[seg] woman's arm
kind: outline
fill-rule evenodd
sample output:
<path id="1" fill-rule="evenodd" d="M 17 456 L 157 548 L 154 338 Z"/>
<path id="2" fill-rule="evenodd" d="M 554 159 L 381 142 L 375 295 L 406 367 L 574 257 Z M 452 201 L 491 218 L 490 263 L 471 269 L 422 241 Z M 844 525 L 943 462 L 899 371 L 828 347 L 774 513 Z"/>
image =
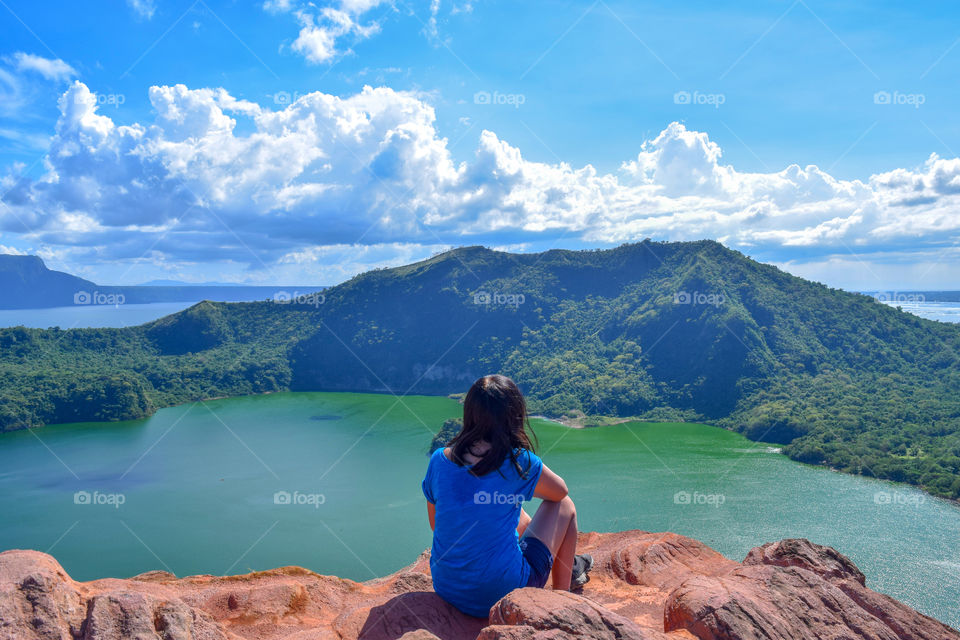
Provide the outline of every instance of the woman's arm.
<path id="1" fill-rule="evenodd" d="M 435 530 L 435 523 L 436 509 L 435 504 L 431 503 L 428 500 L 427 505 L 428 518 L 431 530 Z"/>
<path id="2" fill-rule="evenodd" d="M 550 502 L 559 502 L 565 498 L 568 494 L 568 489 L 563 479 L 551 470 L 544 464 L 534 492 L 534 496 Z"/>
<path id="3" fill-rule="evenodd" d="M 532 519 L 530 515 L 526 511 L 521 508 L 521 512 L 520 512 L 517 530 L 518 536 L 522 536 L 530 523 Z"/>

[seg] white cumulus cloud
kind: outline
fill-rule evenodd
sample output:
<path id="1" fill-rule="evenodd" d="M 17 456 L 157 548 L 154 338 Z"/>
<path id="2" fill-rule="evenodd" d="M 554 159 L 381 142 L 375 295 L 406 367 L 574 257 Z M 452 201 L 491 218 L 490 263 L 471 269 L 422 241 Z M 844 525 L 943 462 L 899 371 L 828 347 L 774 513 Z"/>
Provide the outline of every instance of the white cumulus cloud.
<path id="1" fill-rule="evenodd" d="M 384 262 L 431 253 L 439 247 L 468 243 L 540 247 L 558 238 L 594 245 L 653 238 L 677 240 L 713 238 L 750 251 L 793 251 L 809 260 L 856 252 L 882 254 L 906 243 L 915 250 L 930 252 L 956 241 L 960 231 L 960 160 L 932 155 L 921 167 L 896 169 L 861 180 L 840 180 L 813 165 L 766 173 L 741 172 L 723 161 L 722 149 L 706 134 L 673 122 L 612 173 L 600 173 L 593 167 L 533 162 L 493 132 L 483 130 L 472 158 L 458 163 L 435 128 L 435 110 L 418 95 L 380 87 L 342 98 L 315 91 L 276 111 L 235 98 L 223 89 L 156 86 L 148 91 L 155 119 L 123 126 L 98 112 L 97 99 L 85 84 L 75 81 L 60 99 L 60 114 L 43 178 L 14 180 L 4 199 L 10 211 L 0 210 L 0 230 L 14 234 L 29 226 L 31 243 L 95 254 L 101 259 L 184 261 L 199 263 L 228 260 L 248 263 L 251 269 L 325 262 L 345 251 L 362 251 Z"/>
<path id="2" fill-rule="evenodd" d="M 372 9 L 384 3 L 386 0 L 337 0 L 319 6 L 311 2 L 305 2 L 298 0 L 266 0 L 263 5 L 264 10 L 274 14 L 291 13 L 300 25 L 300 30 L 290 48 L 311 63 L 316 64 L 327 63 L 340 56 L 350 52 L 350 45 L 369 38 L 380 31 L 380 25 L 375 21 L 367 21 L 364 16 Z"/>
<path id="3" fill-rule="evenodd" d="M 18 52 L 13 55 L 14 66 L 18 71 L 22 72 L 26 71 L 38 73 L 48 80 L 55 81 L 68 80 L 77 75 L 76 71 L 68 64 L 60 59 L 50 59 L 36 55 L 22 52 Z"/>
<path id="4" fill-rule="evenodd" d="M 126 0 L 129 7 L 140 17 L 148 20 L 152 18 L 156 10 L 156 5 L 155 0 Z"/>

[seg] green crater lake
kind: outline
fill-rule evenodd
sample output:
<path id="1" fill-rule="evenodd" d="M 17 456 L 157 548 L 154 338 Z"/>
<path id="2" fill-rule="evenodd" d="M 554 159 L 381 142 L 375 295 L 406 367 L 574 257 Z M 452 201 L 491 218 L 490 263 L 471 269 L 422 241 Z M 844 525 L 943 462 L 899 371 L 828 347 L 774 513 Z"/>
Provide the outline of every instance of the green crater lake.
<path id="1" fill-rule="evenodd" d="M 287 393 L 204 402 L 164 409 L 149 419 L 119 423 L 61 425 L 0 435 L 0 549 L 31 548 L 52 553 L 76 580 L 127 576 L 162 568 L 180 575 L 241 573 L 292 564 L 361 581 L 389 573 L 413 561 L 431 542 L 420 485 L 430 440 L 445 418 L 458 416 L 461 406 L 447 398 L 336 393 Z M 960 628 L 960 507 L 909 487 L 841 474 L 792 462 L 770 447 L 749 441 L 737 434 L 704 425 L 637 423 L 581 430 L 534 419 L 543 460 L 566 479 L 577 504 L 581 530 L 670 530 L 696 538 L 739 561 L 752 546 L 787 537 L 804 537 L 847 553 L 867 575 L 868 585 Z"/>

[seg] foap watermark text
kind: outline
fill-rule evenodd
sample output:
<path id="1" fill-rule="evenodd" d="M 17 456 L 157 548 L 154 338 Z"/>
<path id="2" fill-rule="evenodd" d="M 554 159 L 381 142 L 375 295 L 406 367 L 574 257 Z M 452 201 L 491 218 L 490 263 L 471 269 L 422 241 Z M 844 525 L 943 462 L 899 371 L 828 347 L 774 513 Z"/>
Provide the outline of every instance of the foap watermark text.
<path id="1" fill-rule="evenodd" d="M 481 490 L 474 494 L 474 503 L 480 505 L 499 505 L 508 504 L 513 505 L 522 504 L 526 498 L 521 494 L 506 494 L 498 491 L 490 492 Z"/>
<path id="2" fill-rule="evenodd" d="M 121 305 L 125 303 L 125 296 L 121 293 L 107 293 L 96 291 L 90 292 L 81 290 L 74 293 L 73 300 L 75 305 Z"/>
<path id="3" fill-rule="evenodd" d="M 702 293 L 697 291 L 691 292 L 683 291 L 679 291 L 674 294 L 674 304 L 697 305 L 710 305 L 718 307 L 725 303 L 725 296 L 721 293 Z"/>
<path id="4" fill-rule="evenodd" d="M 726 499 L 725 494 L 713 493 L 702 493 L 697 491 L 691 492 L 683 490 L 675 493 L 673 497 L 674 504 L 681 505 L 706 505 L 718 508 L 725 503 Z"/>
<path id="5" fill-rule="evenodd" d="M 291 292 L 285 291 L 278 291 L 274 293 L 273 302 L 280 304 L 311 306 L 316 308 L 325 303 L 325 294 L 318 292 L 302 293 L 298 291 Z"/>
<path id="6" fill-rule="evenodd" d="M 73 493 L 73 501 L 75 505 L 108 506 L 118 509 L 126 502 L 126 496 L 122 493 L 109 493 L 97 491 L 90 491 L 82 490 Z"/>
<path id="7" fill-rule="evenodd" d="M 525 302 L 525 295 L 516 293 L 492 292 L 483 290 L 476 292 L 473 296 L 473 303 L 477 305 L 497 305 L 518 307 Z"/>
<path id="8" fill-rule="evenodd" d="M 326 502 L 325 494 L 319 493 L 310 493 L 298 491 L 288 492 L 290 491 L 281 490 L 274 493 L 273 499 L 274 505 L 307 506 L 317 508 Z"/>

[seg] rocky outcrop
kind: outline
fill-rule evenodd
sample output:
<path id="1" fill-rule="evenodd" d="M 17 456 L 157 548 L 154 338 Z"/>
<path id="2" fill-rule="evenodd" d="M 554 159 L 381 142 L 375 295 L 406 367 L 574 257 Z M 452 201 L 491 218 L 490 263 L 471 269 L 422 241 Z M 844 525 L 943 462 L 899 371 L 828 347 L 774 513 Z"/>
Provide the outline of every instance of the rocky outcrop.
<path id="1" fill-rule="evenodd" d="M 571 593 L 531 588 L 525 588 L 514 591 L 503 598 L 492 607 L 489 618 L 490 626 L 485 627 L 479 636 L 480 640 L 514 640 L 557 638 L 572 636 L 594 640 L 636 640 L 669 638 L 666 634 L 641 626 L 635 622 L 604 607 L 583 596 Z"/>
<path id="2" fill-rule="evenodd" d="M 33 551 L 0 552 L 0 640 L 342 640 L 457 640 L 557 640 L 574 637 L 597 640 L 736 639 L 793 640 L 960 640 L 959 632 L 865 586 L 864 576 L 851 561 L 837 551 L 802 540 L 785 540 L 752 549 L 743 563 L 733 562 L 697 541 L 676 534 L 630 531 L 610 534 L 581 533 L 580 548 L 593 554 L 596 561 L 591 580 L 580 594 L 528 588 L 513 591 L 494 605 L 487 620 L 465 616 L 431 591 L 428 554 L 422 554 L 414 564 L 390 576 L 363 583 L 317 574 L 296 566 L 229 577 L 201 576 L 178 578 L 166 572 L 150 572 L 133 578 L 74 582 L 51 556 Z"/>

